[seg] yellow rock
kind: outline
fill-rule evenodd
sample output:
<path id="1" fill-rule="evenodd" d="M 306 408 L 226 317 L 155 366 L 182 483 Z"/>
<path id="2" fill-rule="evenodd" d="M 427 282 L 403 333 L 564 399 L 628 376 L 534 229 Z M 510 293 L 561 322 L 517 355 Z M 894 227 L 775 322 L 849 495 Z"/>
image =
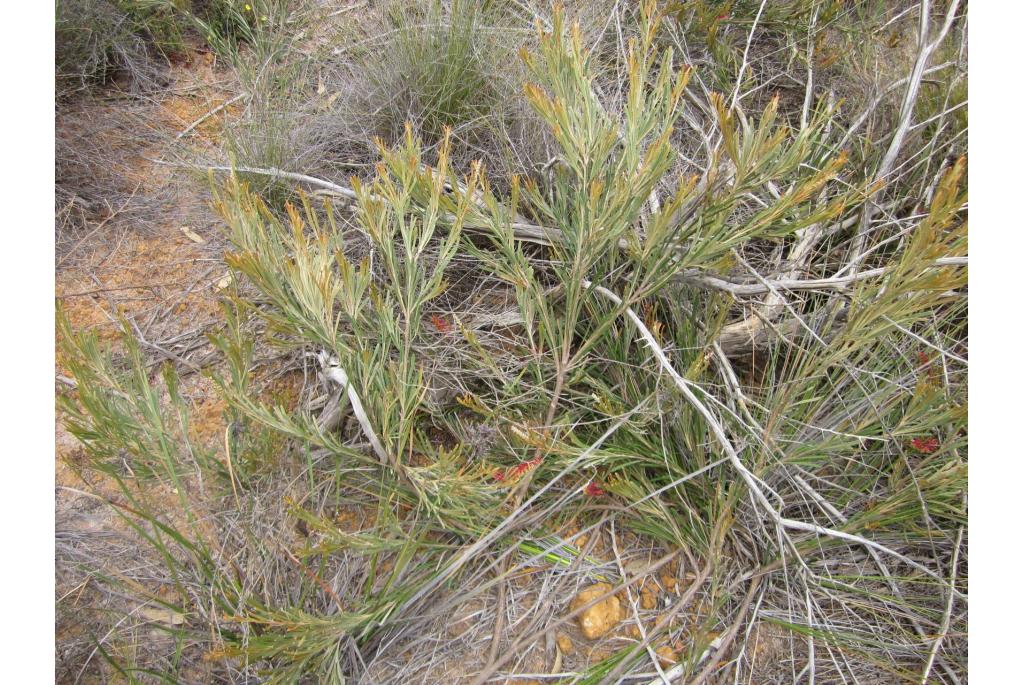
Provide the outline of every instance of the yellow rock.
<path id="1" fill-rule="evenodd" d="M 619 599 L 614 595 L 610 595 L 605 599 L 595 604 L 582 612 L 577 619 L 582 633 L 589 640 L 594 640 L 603 636 L 613 629 L 622 619 L 622 609 Z M 609 583 L 597 583 L 582 591 L 572 602 L 570 609 L 574 611 L 603 595 L 607 595 L 613 589 Z"/>
<path id="2" fill-rule="evenodd" d="M 654 609 L 657 605 L 656 599 L 653 593 L 648 589 L 644 589 L 641 594 L 641 607 L 646 610 Z"/>
<path id="3" fill-rule="evenodd" d="M 558 648 L 564 655 L 568 655 L 572 654 L 574 647 L 570 638 L 564 633 L 558 633 L 556 640 Z"/>

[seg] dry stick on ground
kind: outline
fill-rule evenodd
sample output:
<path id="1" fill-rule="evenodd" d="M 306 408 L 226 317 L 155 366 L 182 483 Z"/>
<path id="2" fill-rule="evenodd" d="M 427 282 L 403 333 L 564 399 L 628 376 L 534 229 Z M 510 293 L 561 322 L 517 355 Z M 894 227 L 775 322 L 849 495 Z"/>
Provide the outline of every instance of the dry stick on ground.
<path id="1" fill-rule="evenodd" d="M 761 311 L 755 311 L 755 315 L 746 320 L 754 322 L 754 327 L 741 326 L 740 338 L 747 337 L 752 344 L 767 327 L 777 330 L 773 322 L 785 309 L 790 315 L 789 321 L 823 346 L 827 344 L 787 301 L 779 290 L 766 280 L 744 259 L 737 249 L 733 249 L 732 252 L 737 261 L 741 264 L 764 286 L 769 289 L 769 294 Z M 717 338 L 721 340 L 728 340 L 732 337 L 736 337 L 735 332 L 722 330 Z"/>
<path id="2" fill-rule="evenodd" d="M 946 585 L 946 579 L 922 564 L 886 546 L 861 536 L 784 517 L 774 508 L 764 494 L 753 473 L 743 464 L 720 422 L 692 391 L 690 382 L 683 378 L 673 367 L 653 335 L 633 309 L 626 305 L 620 297 L 606 288 L 584 280 L 583 285 L 615 303 L 635 325 L 662 368 L 672 379 L 683 395 L 704 419 L 712 433 L 736 470 L 742 478 L 756 501 L 765 511 L 777 526 L 786 529 L 803 531 L 859 544 L 891 555 Z M 950 591 L 964 597 L 955 587 L 950 587 Z"/>
<path id="3" fill-rule="evenodd" d="M 317 420 L 317 424 L 320 431 L 326 433 L 335 430 L 346 416 L 351 408 L 351 404 L 345 404 L 340 400 L 345 391 L 339 389 L 327 402 Z"/>
<path id="4" fill-rule="evenodd" d="M 748 34 L 742 58 L 742 62 L 736 78 L 736 84 L 731 101 L 733 108 L 738 104 L 740 91 L 742 85 L 744 72 L 747 70 L 749 52 L 757 27 L 768 0 L 762 0 L 759 7 Z"/>
<path id="5" fill-rule="evenodd" d="M 133 318 L 128 318 L 129 323 L 135 332 L 139 343 L 159 353 L 168 359 L 183 365 L 193 372 L 199 372 L 202 370 L 200 366 L 158 345 L 147 340 Z M 117 322 L 108 313 L 108 318 L 111 318 L 112 322 Z"/>
<path id="6" fill-rule="evenodd" d="M 847 130 L 843 137 L 836 147 L 842 150 L 853 134 L 863 125 L 878 106 L 889 94 L 910 81 L 911 77 L 907 76 L 893 82 L 888 86 L 867 105 L 864 110 Z M 941 64 L 929 68 L 924 71 L 924 75 L 928 75 L 945 69 L 956 64 L 956 62 L 948 61 Z"/>
<path id="7" fill-rule="evenodd" d="M 950 583 L 950 592 L 940 629 L 932 647 L 920 681 L 922 685 L 926 684 L 942 643 L 948 633 L 951 619 L 952 609 L 956 598 L 953 591 L 955 587 L 960 550 L 963 534 L 963 527 L 959 527 L 951 564 L 949 583 Z"/>
<path id="8" fill-rule="evenodd" d="M 770 293 L 780 290 L 796 291 L 813 290 L 844 290 L 854 283 L 863 280 L 884 276 L 890 269 L 885 266 L 872 269 L 844 276 L 835 276 L 817 279 L 782 278 L 778 279 L 761 278 L 759 283 L 736 283 L 705 274 L 700 279 L 699 283 L 707 286 L 713 289 L 739 296 L 745 296 Z M 968 257 L 942 257 L 924 266 L 927 268 L 938 268 L 950 266 L 968 266 Z M 778 306 L 782 307 L 781 301 Z"/>
<path id="9" fill-rule="evenodd" d="M 488 667 L 496 661 L 501 640 L 505 625 L 505 619 L 507 599 L 507 580 L 506 575 L 508 571 L 510 557 L 506 556 L 497 574 L 498 593 L 494 627 L 492 633 L 491 642 L 488 654 Z"/>
<path id="10" fill-rule="evenodd" d="M 200 125 L 209 118 L 238 101 L 248 96 L 248 93 L 240 93 L 240 94 L 224 102 L 200 117 L 186 128 L 176 135 L 175 140 L 180 139 Z"/>

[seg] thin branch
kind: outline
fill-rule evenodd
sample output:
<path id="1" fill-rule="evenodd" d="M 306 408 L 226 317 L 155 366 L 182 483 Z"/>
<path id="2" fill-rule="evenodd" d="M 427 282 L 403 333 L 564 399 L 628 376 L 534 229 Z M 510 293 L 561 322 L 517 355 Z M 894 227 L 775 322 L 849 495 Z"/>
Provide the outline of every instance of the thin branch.
<path id="1" fill-rule="evenodd" d="M 898 123 L 889 146 L 873 177 L 876 182 L 885 181 L 904 143 L 906 135 L 909 131 L 923 76 L 928 61 L 944 39 L 953 22 L 959 5 L 959 0 L 952 0 L 947 12 L 945 21 L 935 41 L 928 42 L 928 33 L 930 18 L 930 0 L 922 0 L 920 7 L 919 46 L 918 55 L 911 73 L 902 105 Z M 856 260 L 865 248 L 872 220 L 877 209 L 874 199 L 881 191 L 881 183 L 864 204 L 860 227 L 851 251 L 851 259 Z M 853 270 L 854 274 L 859 268 L 855 265 Z"/>
<path id="2" fill-rule="evenodd" d="M 705 274 L 698 276 L 689 274 L 682 276 L 683 280 L 739 296 L 745 296 L 770 293 L 774 290 L 787 290 L 791 291 L 810 290 L 844 290 L 854 282 L 884 276 L 892 267 L 880 267 L 844 276 L 836 276 L 818 279 L 783 278 L 774 280 L 766 279 L 760 283 L 735 283 L 716 276 Z M 968 266 L 968 257 L 946 257 L 937 259 L 923 268 L 937 268 L 951 266 Z"/>
<path id="3" fill-rule="evenodd" d="M 959 528 L 952 558 L 949 582 L 951 589 L 940 629 L 929 654 L 920 682 L 923 685 L 927 683 L 930 673 L 942 644 L 949 631 L 952 611 L 956 597 L 954 591 L 960 550 L 963 534 L 963 527 Z"/>
<path id="4" fill-rule="evenodd" d="M 240 93 L 240 94 L 224 102 L 220 105 L 209 111 L 196 120 L 186 128 L 176 135 L 175 139 L 178 140 L 185 136 L 208 119 L 238 101 L 248 96 L 248 93 Z"/>

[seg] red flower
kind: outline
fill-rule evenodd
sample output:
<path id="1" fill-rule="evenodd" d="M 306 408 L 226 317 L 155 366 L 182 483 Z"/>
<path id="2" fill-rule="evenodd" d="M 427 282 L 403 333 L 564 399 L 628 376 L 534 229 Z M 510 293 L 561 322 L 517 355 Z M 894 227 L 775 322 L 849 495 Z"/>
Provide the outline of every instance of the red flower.
<path id="1" fill-rule="evenodd" d="M 431 314 L 430 319 L 432 324 L 438 332 L 446 333 L 451 330 L 451 324 L 443 317 L 437 314 Z"/>
<path id="2" fill-rule="evenodd" d="M 722 21 L 728 18 L 728 13 L 722 13 L 717 16 L 717 21 Z"/>
<path id="3" fill-rule="evenodd" d="M 592 481 L 585 486 L 584 491 L 588 496 L 595 497 L 603 496 L 607 494 L 605 490 L 604 490 Z"/>
<path id="4" fill-rule="evenodd" d="M 912 447 L 918 451 L 925 454 L 930 454 L 936 451 L 939 447 L 939 443 L 937 439 L 933 437 L 926 438 L 915 438 L 911 440 Z"/>
<path id="5" fill-rule="evenodd" d="M 541 463 L 543 458 L 539 457 L 528 461 L 520 463 L 513 467 L 507 470 L 497 470 L 493 475 L 494 480 L 500 482 L 504 481 L 508 478 L 515 478 L 520 476 L 527 471 Z"/>
<path id="6" fill-rule="evenodd" d="M 519 464 L 512 469 L 512 473 L 515 477 L 521 475 L 541 462 L 541 457 L 536 458 Z"/>

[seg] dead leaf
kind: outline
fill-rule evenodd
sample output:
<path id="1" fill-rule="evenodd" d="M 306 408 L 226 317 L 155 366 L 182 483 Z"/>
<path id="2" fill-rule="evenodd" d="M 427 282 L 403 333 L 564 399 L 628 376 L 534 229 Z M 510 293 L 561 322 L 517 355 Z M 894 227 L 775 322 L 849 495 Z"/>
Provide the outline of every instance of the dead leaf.
<path id="1" fill-rule="evenodd" d="M 219 291 L 223 290 L 229 287 L 233 279 L 232 274 L 229 272 L 216 282 L 215 287 L 216 290 Z"/>
<path id="2" fill-rule="evenodd" d="M 206 243 L 205 239 L 193 231 L 187 226 L 182 226 L 180 230 L 181 230 L 184 235 L 194 242 L 199 243 Z"/>
<path id="3" fill-rule="evenodd" d="M 182 625 L 185 621 L 185 615 L 176 611 L 162 607 L 145 607 L 139 610 L 138 615 L 148 621 L 170 625 Z"/>

